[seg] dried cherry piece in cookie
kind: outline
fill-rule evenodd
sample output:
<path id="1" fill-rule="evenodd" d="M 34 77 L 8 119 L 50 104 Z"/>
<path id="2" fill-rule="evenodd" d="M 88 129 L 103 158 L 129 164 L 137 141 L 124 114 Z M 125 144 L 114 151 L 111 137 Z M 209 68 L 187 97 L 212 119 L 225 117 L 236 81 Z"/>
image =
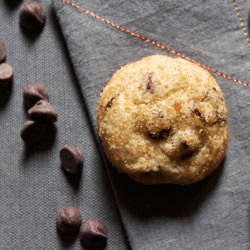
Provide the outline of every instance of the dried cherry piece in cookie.
<path id="1" fill-rule="evenodd" d="M 147 88 L 146 86 L 147 90 L 150 90 L 152 87 L 153 83 L 152 79 L 152 75 L 148 75 L 148 77 Z"/>

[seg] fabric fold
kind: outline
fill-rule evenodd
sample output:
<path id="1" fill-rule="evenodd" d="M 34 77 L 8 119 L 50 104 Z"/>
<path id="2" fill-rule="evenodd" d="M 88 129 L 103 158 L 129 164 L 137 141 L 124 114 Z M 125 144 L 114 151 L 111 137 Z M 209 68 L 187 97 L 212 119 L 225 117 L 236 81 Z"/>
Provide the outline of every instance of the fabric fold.
<path id="1" fill-rule="evenodd" d="M 250 117 L 248 110 L 249 102 L 249 89 L 215 75 L 216 79 L 222 88 L 229 111 L 228 124 L 230 137 L 229 144 L 225 159 L 217 171 L 204 181 L 187 187 L 181 187 L 172 185 L 160 186 L 145 186 L 135 183 L 125 176 L 118 174 L 107 162 L 103 153 L 99 153 L 105 163 L 122 220 L 128 236 L 131 247 L 136 250 L 185 249 L 250 249 L 249 233 L 249 195 L 250 187 L 249 182 L 250 174 L 248 170 L 249 160 L 249 131 L 248 124 Z M 250 52 L 232 3 L 214 0 L 208 1 L 199 0 L 194 2 L 190 0 L 172 1 L 127 1 L 119 0 L 99 1 L 95 0 L 87 1 L 77 0 L 73 2 L 100 16 L 153 40 L 161 43 L 190 57 L 199 62 L 243 81 L 249 81 Z M 116 29 L 59 0 L 54 0 L 54 6 L 85 101 L 91 123 L 100 146 L 96 126 L 96 108 L 101 91 L 114 72 L 123 65 L 149 55 L 167 53 L 160 49 Z M 248 7 L 248 2 L 240 2 L 239 8 L 243 13 Z"/>

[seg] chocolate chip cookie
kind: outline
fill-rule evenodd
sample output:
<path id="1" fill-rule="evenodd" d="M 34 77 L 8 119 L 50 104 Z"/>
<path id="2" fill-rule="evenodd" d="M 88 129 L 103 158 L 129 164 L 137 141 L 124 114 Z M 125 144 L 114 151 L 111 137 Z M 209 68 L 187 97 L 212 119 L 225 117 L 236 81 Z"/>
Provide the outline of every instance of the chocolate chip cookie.
<path id="1" fill-rule="evenodd" d="M 114 74 L 101 93 L 97 110 L 98 129 L 104 150 L 111 164 L 119 170 L 119 172 L 128 174 L 133 180 L 145 184 L 176 184 L 185 185 L 197 182 L 209 175 L 218 167 L 224 157 L 228 143 L 227 122 L 227 108 L 222 91 L 214 78 L 209 72 L 195 64 L 179 58 L 175 59 L 164 55 L 154 55 L 124 66 Z"/>

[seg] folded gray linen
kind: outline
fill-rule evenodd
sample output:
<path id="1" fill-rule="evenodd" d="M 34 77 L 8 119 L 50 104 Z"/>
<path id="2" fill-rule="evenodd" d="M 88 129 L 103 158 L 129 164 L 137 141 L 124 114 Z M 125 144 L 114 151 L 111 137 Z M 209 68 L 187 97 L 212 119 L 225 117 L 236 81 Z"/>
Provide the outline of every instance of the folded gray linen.
<path id="1" fill-rule="evenodd" d="M 249 228 L 250 176 L 249 165 L 250 147 L 249 140 L 250 130 L 248 125 L 250 121 L 249 102 L 250 90 L 224 78 L 214 75 L 224 92 L 225 99 L 229 110 L 228 121 L 229 143 L 225 159 L 219 168 L 209 178 L 199 183 L 185 187 L 171 185 L 159 186 L 145 186 L 135 183 L 125 176 L 118 174 L 107 162 L 100 147 L 100 156 L 104 160 L 117 205 L 132 249 L 140 250 L 189 249 L 250 249 Z M 121 26 L 167 46 L 219 71 L 243 81 L 250 81 L 250 49 L 248 45 L 232 2 L 212 0 L 207 1 L 201 0 L 158 1 L 90 0 L 74 0 L 73 2 L 104 18 Z M 168 53 L 141 40 L 114 28 L 58 0 L 54 0 L 54 6 L 80 86 L 88 112 L 89 118 L 99 144 L 96 126 L 96 108 L 100 92 L 115 71 L 124 65 L 149 55 Z M 249 1 L 239 1 L 237 5 L 246 24 L 248 16 Z M 100 164 L 100 168 L 105 167 Z"/>

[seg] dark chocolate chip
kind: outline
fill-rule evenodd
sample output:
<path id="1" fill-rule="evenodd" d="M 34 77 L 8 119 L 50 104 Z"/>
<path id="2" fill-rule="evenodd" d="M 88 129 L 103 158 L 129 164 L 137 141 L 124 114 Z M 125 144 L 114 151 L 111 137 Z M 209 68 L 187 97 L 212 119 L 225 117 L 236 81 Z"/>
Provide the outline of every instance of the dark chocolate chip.
<path id="1" fill-rule="evenodd" d="M 169 129 L 163 129 L 155 133 L 152 133 L 148 131 L 148 135 L 153 139 L 158 140 L 164 139 L 168 137 L 170 133 L 171 129 L 171 128 Z"/>
<path id="2" fill-rule="evenodd" d="M 6 63 L 2 63 L 1 65 L 0 63 L 0 88 L 4 88 L 7 87 L 7 86 L 11 81 L 13 77 L 13 69 L 10 65 Z"/>
<path id="3" fill-rule="evenodd" d="M 212 89 L 216 92 L 217 92 L 217 90 L 214 86 Z"/>
<path id="4" fill-rule="evenodd" d="M 82 223 L 81 227 L 80 228 L 80 234 L 79 236 L 81 241 L 84 246 L 93 249 L 102 249 L 106 246 L 107 238 L 107 229 L 103 222 L 99 221 L 101 220 L 93 219 L 89 219 Z"/>
<path id="5" fill-rule="evenodd" d="M 111 107 L 113 103 L 113 99 L 114 101 L 115 97 L 112 97 L 108 103 L 107 102 L 106 109 L 108 108 L 112 108 Z"/>
<path id="6" fill-rule="evenodd" d="M 186 150 L 188 147 L 187 142 L 185 140 L 182 144 Z"/>
<path id="7" fill-rule="evenodd" d="M 218 120 L 217 118 L 213 124 L 218 124 L 222 122 L 226 122 L 226 119 L 220 118 L 218 118 Z"/>
<path id="8" fill-rule="evenodd" d="M 45 100 L 40 100 L 32 107 L 28 110 L 28 113 L 32 119 L 39 119 L 53 122 L 57 121 L 57 117 L 58 117 L 57 113 L 51 105 L 50 103 Z"/>
<path id="9" fill-rule="evenodd" d="M 47 131 L 47 127 L 45 123 L 34 121 L 28 120 L 24 125 L 21 130 L 21 137 L 25 142 L 26 143 L 31 145 L 40 142 L 45 136 Z"/>
<path id="10" fill-rule="evenodd" d="M 23 97 L 25 105 L 29 108 L 31 107 L 37 102 L 42 99 L 49 101 L 48 95 L 48 91 L 46 87 L 41 83 L 37 82 L 34 82 L 29 84 L 24 88 L 23 93 Z"/>
<path id="11" fill-rule="evenodd" d="M 82 221 L 82 217 L 80 211 L 76 208 L 72 206 L 67 206 L 60 209 L 56 217 L 56 222 L 58 230 L 65 233 L 74 233 L 78 232 Z"/>
<path id="12" fill-rule="evenodd" d="M 114 99 L 120 95 L 120 93 L 117 94 L 111 98 L 107 104 L 106 105 L 105 109 L 110 108 L 111 108 L 111 107 L 113 104 Z"/>
<path id="13" fill-rule="evenodd" d="M 6 47 L 4 42 L 1 38 L 0 40 L 0 62 L 4 61 L 4 60 L 6 57 Z"/>
<path id="14" fill-rule="evenodd" d="M 62 167 L 68 172 L 72 174 L 76 174 L 77 173 L 81 170 L 83 163 L 83 153 L 81 149 L 79 148 L 66 145 L 60 150 L 60 158 Z"/>
<path id="15" fill-rule="evenodd" d="M 189 145 L 187 145 L 189 144 L 185 141 L 181 143 L 183 147 L 182 154 L 181 153 L 181 158 L 184 159 L 191 157 L 196 151 L 197 153 L 197 151 L 199 147 L 192 147 Z"/>
<path id="16" fill-rule="evenodd" d="M 195 107 L 194 112 L 197 116 L 201 117 L 201 113 L 199 109 L 197 107 L 196 109 Z"/>
<path id="17" fill-rule="evenodd" d="M 147 88 L 147 90 L 150 90 L 153 84 L 152 80 L 152 76 L 150 74 L 148 77 Z"/>
<path id="18" fill-rule="evenodd" d="M 149 171 L 146 171 L 141 174 L 144 176 L 156 176 L 160 173 L 152 170 Z"/>
<path id="19" fill-rule="evenodd" d="M 46 14 L 46 12 L 43 6 L 39 3 L 35 1 L 30 1 L 23 4 L 20 10 L 19 21 L 21 26 L 27 29 L 38 29 L 42 28 L 45 22 Z"/>
<path id="20" fill-rule="evenodd" d="M 181 154 L 182 159 L 185 159 L 190 157 L 194 154 L 195 150 L 186 150 L 188 151 L 184 151 L 182 155 Z"/>
<path id="21" fill-rule="evenodd" d="M 216 112 L 216 118 L 214 122 L 212 123 L 214 124 L 218 124 L 222 122 L 226 122 L 226 120 L 217 110 Z"/>

